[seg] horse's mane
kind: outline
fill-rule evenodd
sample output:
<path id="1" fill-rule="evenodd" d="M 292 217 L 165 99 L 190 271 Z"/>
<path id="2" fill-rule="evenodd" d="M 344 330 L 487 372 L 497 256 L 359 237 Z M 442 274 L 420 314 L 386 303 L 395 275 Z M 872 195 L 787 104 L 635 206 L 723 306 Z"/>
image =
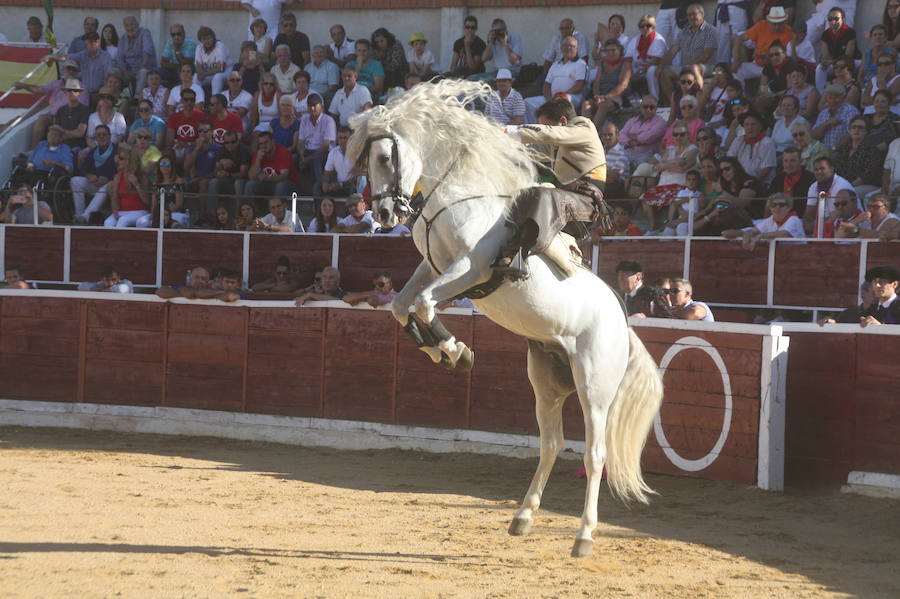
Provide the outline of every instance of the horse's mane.
<path id="1" fill-rule="evenodd" d="M 403 138 L 419 151 L 424 167 L 422 177 L 434 184 L 442 178 L 448 186 L 491 188 L 498 194 L 509 195 L 534 184 L 536 177 L 532 150 L 512 139 L 496 124 L 480 113 L 466 109 L 466 105 L 476 101 L 486 101 L 492 92 L 490 87 L 482 83 L 447 79 L 436 83 L 421 83 L 409 90 L 393 97 L 383 106 L 377 106 L 350 119 L 354 131 L 347 148 L 348 158 L 354 162 L 366 148 L 366 141 L 371 136 L 393 134 Z"/>

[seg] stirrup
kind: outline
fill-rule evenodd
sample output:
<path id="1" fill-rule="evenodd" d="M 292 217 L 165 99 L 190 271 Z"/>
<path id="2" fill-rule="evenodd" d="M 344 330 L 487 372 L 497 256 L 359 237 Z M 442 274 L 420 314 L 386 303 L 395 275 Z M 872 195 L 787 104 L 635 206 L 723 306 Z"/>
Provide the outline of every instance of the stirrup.
<path id="1" fill-rule="evenodd" d="M 501 255 L 495 263 L 491 265 L 493 271 L 513 280 L 520 280 L 528 278 L 529 272 L 526 263 L 526 258 L 523 249 L 519 248 L 512 256 Z"/>

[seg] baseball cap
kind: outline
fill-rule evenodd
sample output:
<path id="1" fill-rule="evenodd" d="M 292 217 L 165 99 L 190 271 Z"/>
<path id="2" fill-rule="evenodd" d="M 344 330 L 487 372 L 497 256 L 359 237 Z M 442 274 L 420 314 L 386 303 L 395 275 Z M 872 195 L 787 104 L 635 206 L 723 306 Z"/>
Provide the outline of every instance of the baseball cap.
<path id="1" fill-rule="evenodd" d="M 501 80 L 499 79 L 508 80 L 512 80 L 512 76 L 510 70 L 506 68 L 502 68 L 498 70 L 495 80 Z"/>

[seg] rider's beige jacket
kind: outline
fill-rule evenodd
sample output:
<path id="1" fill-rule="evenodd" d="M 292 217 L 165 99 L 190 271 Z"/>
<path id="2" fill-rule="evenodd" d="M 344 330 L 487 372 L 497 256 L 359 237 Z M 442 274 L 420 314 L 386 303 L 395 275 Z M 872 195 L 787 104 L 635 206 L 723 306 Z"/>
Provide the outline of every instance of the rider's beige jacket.
<path id="1" fill-rule="evenodd" d="M 516 132 L 523 144 L 546 144 L 551 146 L 551 162 L 553 171 L 561 184 L 566 185 L 585 176 L 598 181 L 606 181 L 606 162 L 605 153 L 595 126 L 589 118 L 577 117 L 565 126 L 528 124 L 517 127 Z"/>

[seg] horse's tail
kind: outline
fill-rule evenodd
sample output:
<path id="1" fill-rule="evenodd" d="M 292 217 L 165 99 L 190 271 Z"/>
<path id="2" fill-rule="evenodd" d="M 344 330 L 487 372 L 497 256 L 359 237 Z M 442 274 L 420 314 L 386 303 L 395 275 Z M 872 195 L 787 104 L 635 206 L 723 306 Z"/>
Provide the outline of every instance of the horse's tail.
<path id="1" fill-rule="evenodd" d="M 655 493 L 645 482 L 642 476 L 640 462 L 643 449 L 654 419 L 661 405 L 663 394 L 663 385 L 657 366 L 642 342 L 631 328 L 629 328 L 629 357 L 626 371 L 609 410 L 606 428 L 607 478 L 611 491 L 623 501 L 636 500 L 647 504 L 647 493 Z"/>

